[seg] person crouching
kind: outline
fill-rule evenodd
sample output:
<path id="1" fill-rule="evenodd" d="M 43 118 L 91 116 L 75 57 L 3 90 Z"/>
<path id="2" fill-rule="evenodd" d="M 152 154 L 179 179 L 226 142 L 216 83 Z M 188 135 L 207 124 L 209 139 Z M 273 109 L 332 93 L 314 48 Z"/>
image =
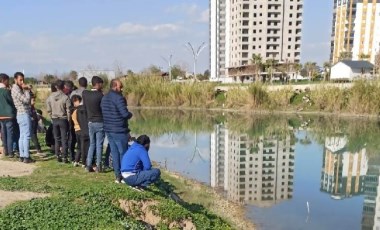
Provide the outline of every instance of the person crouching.
<path id="1" fill-rule="evenodd" d="M 159 180 L 161 173 L 159 169 L 153 168 L 150 160 L 148 152 L 150 147 L 150 138 L 146 135 L 140 135 L 137 139 L 126 152 L 122 158 L 121 167 L 122 176 L 125 183 L 133 187 L 136 187 L 140 189 L 144 189 L 151 184 Z"/>

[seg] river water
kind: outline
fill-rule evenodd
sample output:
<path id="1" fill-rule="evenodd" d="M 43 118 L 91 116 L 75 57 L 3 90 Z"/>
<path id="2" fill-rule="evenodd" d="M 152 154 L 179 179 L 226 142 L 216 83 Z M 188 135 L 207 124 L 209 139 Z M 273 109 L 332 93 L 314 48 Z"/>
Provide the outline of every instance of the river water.
<path id="1" fill-rule="evenodd" d="M 379 184 L 380 166 L 380 124 L 375 120 L 301 115 L 264 115 L 236 113 L 169 110 L 135 110 L 130 126 L 134 135 L 147 134 L 152 140 L 150 154 L 151 158 L 162 166 L 212 187 L 223 194 L 225 198 L 245 205 L 247 218 L 253 221 L 259 229 L 269 230 L 286 229 L 380 229 L 380 188 Z"/>

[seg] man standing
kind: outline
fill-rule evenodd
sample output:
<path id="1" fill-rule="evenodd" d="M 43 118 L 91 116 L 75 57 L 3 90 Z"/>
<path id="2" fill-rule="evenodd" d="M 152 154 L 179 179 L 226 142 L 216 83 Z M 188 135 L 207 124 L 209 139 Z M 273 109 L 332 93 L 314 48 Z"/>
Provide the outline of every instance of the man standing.
<path id="1" fill-rule="evenodd" d="M 110 88 L 111 88 L 108 94 L 103 97 L 101 103 L 101 107 L 103 115 L 104 126 L 104 130 L 108 138 L 109 144 L 111 150 L 113 166 L 116 179 L 115 182 L 119 184 L 122 180 L 120 169 L 120 163 L 128 147 L 129 132 L 128 125 L 128 119 L 132 118 L 132 113 L 128 112 L 126 99 L 122 96 L 122 90 L 123 86 L 120 80 L 116 79 L 111 80 Z"/>
<path id="2" fill-rule="evenodd" d="M 88 83 L 86 78 L 85 77 L 81 77 L 81 79 L 80 77 L 78 81 L 79 85 L 79 88 L 74 90 L 75 91 L 72 91 L 70 95 L 70 99 L 71 99 L 73 95 L 78 95 L 82 97 L 84 95 L 82 95 L 84 90 L 86 90 Z"/>
<path id="3" fill-rule="evenodd" d="M 140 135 L 137 139 L 128 150 L 124 155 L 122 160 L 121 167 L 122 175 L 126 183 L 131 186 L 140 189 L 144 189 L 151 184 L 156 182 L 160 177 L 160 170 L 152 167 L 150 159 L 148 153 L 150 146 L 150 138 L 146 135 Z"/>
<path id="4" fill-rule="evenodd" d="M 13 120 L 16 115 L 16 109 L 14 105 L 9 87 L 9 76 L 1 72 L 0 77 L 0 119 L 1 135 L 4 149 L 3 151 L 5 155 L 11 158 L 14 157 L 13 152 Z"/>
<path id="5" fill-rule="evenodd" d="M 30 131 L 31 131 L 30 103 L 31 99 L 30 92 L 30 87 L 24 83 L 24 74 L 20 72 L 16 72 L 14 75 L 15 84 L 12 86 L 11 93 L 15 107 L 16 107 L 17 113 L 16 119 L 19 126 L 20 132 L 19 143 L 20 161 L 26 163 L 31 163 L 34 161 L 30 158 L 29 151 L 29 143 L 31 135 Z"/>
<path id="6" fill-rule="evenodd" d="M 69 97 L 63 93 L 64 86 L 64 82 L 58 79 L 55 84 L 57 91 L 52 93 L 46 100 L 47 111 L 50 116 L 52 120 L 54 140 L 55 140 L 55 152 L 58 162 L 68 163 L 67 155 L 68 143 L 68 134 L 70 115 L 71 103 Z M 62 155 L 60 149 L 62 146 Z"/>
<path id="7" fill-rule="evenodd" d="M 90 143 L 89 150 L 87 157 L 86 170 L 89 172 L 93 172 L 92 166 L 93 156 L 96 149 L 96 172 L 101 172 L 101 164 L 103 144 L 104 140 L 103 117 L 101 108 L 100 104 L 103 97 L 102 89 L 103 87 L 103 81 L 99 76 L 94 76 L 91 82 L 93 87 L 91 91 L 87 91 L 87 90 L 83 92 L 83 105 L 85 108 L 88 118 L 89 123 L 88 123 Z"/>

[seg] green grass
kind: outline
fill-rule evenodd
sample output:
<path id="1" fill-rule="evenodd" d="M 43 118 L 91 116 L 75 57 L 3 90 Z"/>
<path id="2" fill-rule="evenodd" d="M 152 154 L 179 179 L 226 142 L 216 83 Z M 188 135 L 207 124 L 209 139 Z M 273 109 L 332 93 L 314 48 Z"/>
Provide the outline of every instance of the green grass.
<path id="1" fill-rule="evenodd" d="M 162 220 L 158 229 L 168 229 L 171 222 L 190 219 L 200 229 L 227 229 L 231 228 L 227 223 L 200 205 L 197 209 L 185 202 L 181 204 L 175 202 L 167 196 L 176 188 L 162 179 L 157 185 L 150 187 L 149 191 L 142 192 L 136 191 L 123 184 L 115 184 L 113 172 L 101 173 L 88 173 L 81 167 L 74 168 L 71 164 L 60 164 L 53 160 L 41 161 L 36 162 L 38 168 L 29 176 L 17 178 L 7 177 L 0 178 L 0 189 L 11 191 L 27 191 L 49 193 L 50 197 L 17 202 L 0 210 L 0 229 L 121 229 L 145 229 L 144 224 L 134 218 L 138 213 L 128 215 L 119 207 L 118 200 L 146 201 L 153 200 L 158 204 L 151 208 L 158 209 L 158 214 Z"/>

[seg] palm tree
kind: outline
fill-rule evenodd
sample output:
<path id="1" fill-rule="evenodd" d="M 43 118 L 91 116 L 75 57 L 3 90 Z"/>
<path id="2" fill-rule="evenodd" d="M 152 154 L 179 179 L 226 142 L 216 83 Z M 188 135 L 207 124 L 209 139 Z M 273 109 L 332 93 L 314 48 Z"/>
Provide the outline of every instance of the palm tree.
<path id="1" fill-rule="evenodd" d="M 297 83 L 298 77 L 300 75 L 300 71 L 302 70 L 302 64 L 300 63 L 295 63 L 294 65 L 294 69 L 296 72 L 296 78 L 295 80 Z"/>
<path id="2" fill-rule="evenodd" d="M 330 77 L 331 63 L 327 61 L 323 63 L 324 73 L 324 81 L 328 81 Z"/>
<path id="3" fill-rule="evenodd" d="M 268 74 L 270 83 L 272 83 L 273 79 L 274 66 L 278 63 L 277 62 L 276 60 L 272 58 L 273 59 L 267 59 L 265 64 L 264 65 L 265 69 Z"/>
<path id="4" fill-rule="evenodd" d="M 261 74 L 262 62 L 262 58 L 260 54 L 252 54 L 252 57 L 251 62 L 255 67 L 256 72 L 255 81 L 257 81 L 259 77 L 260 72 Z"/>
<path id="5" fill-rule="evenodd" d="M 314 72 L 316 68 L 316 63 L 314 62 L 306 62 L 304 65 L 304 67 L 307 72 L 309 79 L 310 81 L 311 79 L 314 74 Z"/>

